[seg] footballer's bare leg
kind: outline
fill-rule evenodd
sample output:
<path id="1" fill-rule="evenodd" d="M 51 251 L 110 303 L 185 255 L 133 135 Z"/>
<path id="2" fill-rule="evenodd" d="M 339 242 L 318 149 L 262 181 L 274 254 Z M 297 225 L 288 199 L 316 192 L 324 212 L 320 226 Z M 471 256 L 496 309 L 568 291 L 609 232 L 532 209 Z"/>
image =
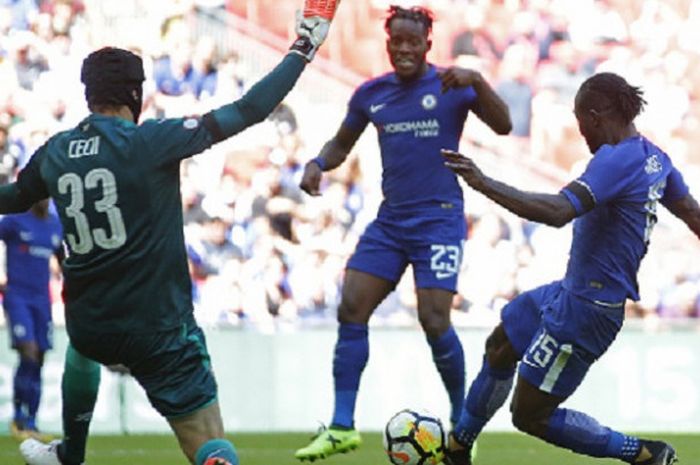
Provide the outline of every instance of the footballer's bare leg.
<path id="1" fill-rule="evenodd" d="M 329 428 L 321 430 L 311 443 L 295 452 L 295 457 L 300 460 L 312 460 L 322 459 L 339 452 L 347 452 L 357 448 L 361 443 L 361 437 L 354 424 L 354 411 L 362 373 L 369 357 L 368 329 L 367 324 L 370 317 L 376 308 L 395 287 L 395 283 L 370 274 L 352 269 L 347 269 L 344 280 L 341 303 L 338 309 L 338 336 L 334 350 L 333 369 L 335 403 L 333 417 Z"/>
<path id="2" fill-rule="evenodd" d="M 197 465 L 213 463 L 236 465 L 238 462 L 232 445 L 224 439 L 224 430 L 219 405 L 217 401 L 186 416 L 168 419 L 169 423 L 175 434 L 182 450 L 190 462 Z"/>
<path id="3" fill-rule="evenodd" d="M 339 323 L 367 324 L 371 315 L 377 307 L 388 295 L 395 287 L 395 283 L 391 281 L 360 271 L 352 269 L 347 269 L 344 278 L 341 302 L 338 308 L 338 319 Z"/>

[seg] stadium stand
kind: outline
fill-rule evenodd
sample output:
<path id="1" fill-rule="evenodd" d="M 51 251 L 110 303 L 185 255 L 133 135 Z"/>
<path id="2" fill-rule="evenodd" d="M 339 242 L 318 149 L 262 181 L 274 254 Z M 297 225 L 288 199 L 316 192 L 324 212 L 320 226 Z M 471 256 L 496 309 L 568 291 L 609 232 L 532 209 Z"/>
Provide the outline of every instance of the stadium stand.
<path id="1" fill-rule="evenodd" d="M 389 70 L 384 50 L 383 14 L 389 2 L 381 0 L 344 1 L 326 47 L 276 116 L 189 162 L 183 172 L 183 190 L 198 317 L 204 324 L 238 325 L 263 330 L 332 323 L 345 260 L 380 199 L 378 154 L 372 142 L 358 144 L 350 162 L 330 175 L 322 198 L 303 197 L 297 186 L 301 168 L 338 126 L 353 88 L 366 77 Z M 498 140 L 473 121 L 468 122 L 462 147 L 482 160 L 485 168 L 523 186 L 536 185 L 556 190 L 577 172 L 588 156 L 578 137 L 571 109 L 571 91 L 594 70 L 618 70 L 645 89 L 650 105 L 639 121 L 640 128 L 670 152 L 696 192 L 700 192 L 700 129 L 700 54 L 696 51 L 700 26 L 700 0 L 632 2 L 623 0 L 566 2 L 561 0 L 468 2 L 455 0 L 397 2 L 431 6 L 437 14 L 432 62 L 477 67 L 505 94 L 522 128 L 518 135 Z M 7 181 L 51 132 L 76 124 L 86 112 L 81 89 L 73 84 L 81 60 L 91 49 L 110 43 L 142 52 L 148 71 L 144 118 L 203 111 L 237 96 L 277 61 L 292 34 L 288 21 L 296 2 L 273 0 L 249 0 L 220 2 L 123 0 L 116 9 L 111 2 L 57 0 L 30 2 L 0 2 L 0 173 Z M 459 325 L 492 325 L 502 304 L 519 290 L 561 274 L 569 231 L 536 226 L 516 218 L 479 197 L 466 192 L 470 227 L 454 321 Z M 642 301 L 628 306 L 628 313 L 651 322 L 684 320 L 700 317 L 700 274 L 692 260 L 699 248 L 669 215 L 663 214 L 641 274 Z M 412 279 L 405 279 L 376 315 L 375 324 L 415 325 Z M 159 66 L 176 55 L 180 60 L 179 76 L 184 79 L 206 68 L 211 75 L 209 87 L 185 86 L 173 96 L 157 85 Z M 56 291 L 56 321 L 62 320 L 60 297 Z"/>

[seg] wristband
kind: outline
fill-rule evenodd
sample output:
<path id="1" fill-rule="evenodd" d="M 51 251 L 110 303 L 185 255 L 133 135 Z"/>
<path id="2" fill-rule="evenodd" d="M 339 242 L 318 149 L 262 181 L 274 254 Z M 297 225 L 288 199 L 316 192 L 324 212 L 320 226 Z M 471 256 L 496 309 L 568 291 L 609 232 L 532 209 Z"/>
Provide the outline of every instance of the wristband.
<path id="1" fill-rule="evenodd" d="M 325 171 L 326 167 L 326 163 L 325 159 L 321 156 L 318 156 L 309 161 L 315 163 L 322 170 L 320 171 Z"/>

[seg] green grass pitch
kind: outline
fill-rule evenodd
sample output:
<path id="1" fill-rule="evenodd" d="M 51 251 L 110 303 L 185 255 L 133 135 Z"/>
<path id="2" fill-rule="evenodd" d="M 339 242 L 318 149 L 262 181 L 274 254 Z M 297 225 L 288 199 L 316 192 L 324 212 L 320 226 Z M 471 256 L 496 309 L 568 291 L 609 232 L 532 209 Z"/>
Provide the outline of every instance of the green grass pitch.
<path id="1" fill-rule="evenodd" d="M 556 448 L 537 440 L 518 433 L 485 433 L 479 440 L 479 454 L 474 465 L 610 465 L 623 463 L 615 460 L 602 460 L 576 455 L 568 451 Z M 187 465 L 173 437 L 157 435 L 134 435 L 130 436 L 93 436 L 89 441 L 86 465 L 166 465 Z M 237 447 L 242 465 L 291 465 L 300 463 L 293 458 L 294 449 L 304 445 L 310 438 L 309 434 L 293 433 L 287 434 L 238 434 L 230 436 Z M 315 462 L 316 465 L 389 465 L 381 446 L 380 433 L 364 433 L 364 445 L 354 452 L 333 456 L 325 460 Z M 645 434 L 641 436 L 663 439 L 672 443 L 678 452 L 681 464 L 700 464 L 700 435 Z M 24 464 L 18 453 L 17 442 L 3 435 L 0 439 L 0 465 L 19 465 Z"/>

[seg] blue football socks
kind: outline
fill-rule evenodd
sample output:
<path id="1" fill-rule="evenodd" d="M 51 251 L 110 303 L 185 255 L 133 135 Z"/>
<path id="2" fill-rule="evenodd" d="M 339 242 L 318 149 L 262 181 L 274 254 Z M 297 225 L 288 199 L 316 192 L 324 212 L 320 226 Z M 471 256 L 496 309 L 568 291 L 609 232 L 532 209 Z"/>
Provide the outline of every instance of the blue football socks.
<path id="1" fill-rule="evenodd" d="M 351 429 L 354 425 L 354 412 L 361 375 L 367 363 L 369 356 L 368 328 L 366 324 L 341 323 L 338 330 L 338 338 L 335 348 L 333 367 L 333 371 L 335 390 L 335 407 L 331 425 Z"/>
<path id="2" fill-rule="evenodd" d="M 225 439 L 214 439 L 203 444 L 197 451 L 195 455 L 195 465 L 206 465 L 209 463 L 216 463 L 214 459 L 222 459 L 227 461 L 231 465 L 239 465 L 238 457 L 235 449 L 229 441 Z"/>
<path id="3" fill-rule="evenodd" d="M 465 447 L 470 448 L 485 425 L 505 402 L 512 387 L 515 369 L 496 369 L 491 367 L 485 355 L 480 371 L 470 387 L 461 416 L 454 429 L 453 433 L 457 441 Z"/>
<path id="4" fill-rule="evenodd" d="M 38 409 L 41 393 L 41 364 L 36 361 L 26 358 L 21 358 L 14 377 L 14 397 L 13 402 L 15 411 L 14 414 L 14 420 L 19 426 L 25 429 L 35 429 L 36 415 Z"/>
<path id="5" fill-rule="evenodd" d="M 433 360 L 447 391 L 451 404 L 451 410 L 450 419 L 453 424 L 456 424 L 461 414 L 464 401 L 465 391 L 465 362 L 463 348 L 456 332 L 451 325 L 439 338 L 426 338 L 432 350 Z"/>
<path id="6" fill-rule="evenodd" d="M 622 434 L 600 424 L 593 418 L 583 413 L 572 410 L 559 408 L 555 410 L 549 420 L 546 436 L 546 440 L 555 445 L 566 448 L 578 453 L 596 457 L 606 457 L 619 459 L 628 462 L 633 462 L 640 450 L 640 439 Z"/>

